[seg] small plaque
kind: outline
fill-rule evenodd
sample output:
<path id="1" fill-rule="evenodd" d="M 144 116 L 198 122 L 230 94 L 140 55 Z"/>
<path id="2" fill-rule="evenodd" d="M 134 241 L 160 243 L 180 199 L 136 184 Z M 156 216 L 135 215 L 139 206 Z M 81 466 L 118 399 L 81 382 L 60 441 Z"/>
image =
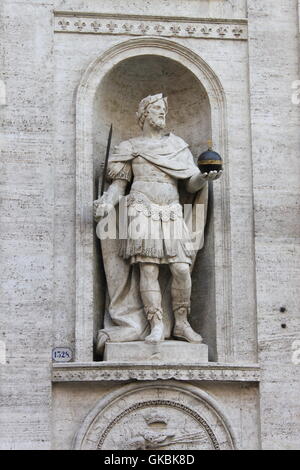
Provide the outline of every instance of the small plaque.
<path id="1" fill-rule="evenodd" d="M 70 348 L 66 347 L 57 347 L 52 350 L 52 360 L 56 362 L 68 362 L 72 360 L 73 356 L 72 350 Z"/>

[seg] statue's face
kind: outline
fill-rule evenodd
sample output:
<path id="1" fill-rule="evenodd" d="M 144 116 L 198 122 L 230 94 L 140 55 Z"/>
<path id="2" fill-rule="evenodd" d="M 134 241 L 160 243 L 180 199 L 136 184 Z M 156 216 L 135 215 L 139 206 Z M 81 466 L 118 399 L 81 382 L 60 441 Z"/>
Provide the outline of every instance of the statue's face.
<path id="1" fill-rule="evenodd" d="M 165 127 L 166 123 L 166 107 L 165 103 L 163 99 L 161 99 L 150 105 L 149 106 L 147 110 L 148 114 L 147 115 L 146 120 L 148 120 L 151 126 L 156 127 L 154 128 L 162 129 Z"/>

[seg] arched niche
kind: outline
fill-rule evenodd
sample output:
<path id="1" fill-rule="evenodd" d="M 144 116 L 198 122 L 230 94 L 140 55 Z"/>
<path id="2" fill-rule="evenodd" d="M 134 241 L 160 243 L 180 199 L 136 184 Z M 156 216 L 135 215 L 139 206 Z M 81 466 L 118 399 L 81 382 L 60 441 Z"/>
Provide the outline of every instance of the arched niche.
<path id="1" fill-rule="evenodd" d="M 93 360 L 93 338 L 102 321 L 100 313 L 104 311 L 103 278 L 101 271 L 99 245 L 96 239 L 92 215 L 92 202 L 97 196 L 97 184 L 101 171 L 101 162 L 104 158 L 108 131 L 111 122 L 114 126 L 113 144 L 137 135 L 139 131 L 135 118 L 136 107 L 140 99 L 151 93 L 163 92 L 168 96 L 169 102 L 168 130 L 172 131 L 188 142 L 195 157 L 206 148 L 208 138 L 213 138 L 217 148 L 225 153 L 225 103 L 222 88 L 214 74 L 201 58 L 187 49 L 171 41 L 159 38 L 140 38 L 120 43 L 95 60 L 86 71 L 79 86 L 77 96 L 77 197 L 76 276 L 77 282 L 76 297 L 76 359 L 83 361 Z M 192 306 L 192 323 L 195 329 L 200 331 L 209 347 L 211 360 L 216 361 L 222 354 L 222 347 L 226 348 L 226 338 L 218 340 L 215 265 L 215 238 L 214 229 L 216 218 L 210 210 L 208 217 L 205 248 L 199 253 L 195 267 Z M 220 200 L 222 190 L 219 186 L 214 197 Z"/>
<path id="2" fill-rule="evenodd" d="M 189 144 L 196 161 L 200 153 L 207 148 L 207 140 L 211 138 L 211 115 L 209 98 L 202 84 L 189 69 L 172 59 L 158 55 L 140 55 L 123 60 L 115 65 L 105 76 L 100 83 L 95 96 L 93 114 L 94 162 L 95 200 L 97 196 L 97 185 L 98 177 L 102 178 L 102 163 L 105 155 L 107 135 L 110 123 L 114 123 L 113 144 L 137 136 L 141 132 L 137 124 L 135 112 L 141 99 L 150 94 L 154 94 L 162 91 L 168 98 L 169 109 L 166 132 L 171 131 L 183 138 Z M 192 315 L 191 320 L 195 329 L 203 335 L 205 343 L 209 345 L 211 359 L 215 359 L 215 321 L 213 251 L 213 228 L 212 217 L 209 216 L 206 231 L 206 240 L 204 248 L 197 258 L 193 279 Z M 95 331 L 102 326 L 104 303 L 103 293 L 104 277 L 97 275 L 102 272 L 99 263 L 101 257 L 98 247 L 99 243 L 95 236 L 94 241 L 94 280 L 94 307 Z"/>
<path id="3" fill-rule="evenodd" d="M 169 110 L 167 118 L 167 127 L 165 132 L 171 131 L 182 137 L 190 146 L 192 153 L 196 156 L 206 147 L 208 139 L 211 135 L 211 116 L 209 99 L 205 90 L 201 83 L 192 72 L 178 62 L 163 56 L 155 55 L 145 55 L 132 57 L 124 60 L 115 65 L 105 76 L 98 87 L 94 103 L 94 149 L 96 158 L 95 165 L 99 164 L 99 156 L 104 155 L 108 129 L 112 122 L 114 127 L 113 142 L 118 143 L 123 140 L 135 137 L 141 132 L 136 119 L 135 112 L 141 99 L 148 95 L 163 92 L 168 98 Z"/>

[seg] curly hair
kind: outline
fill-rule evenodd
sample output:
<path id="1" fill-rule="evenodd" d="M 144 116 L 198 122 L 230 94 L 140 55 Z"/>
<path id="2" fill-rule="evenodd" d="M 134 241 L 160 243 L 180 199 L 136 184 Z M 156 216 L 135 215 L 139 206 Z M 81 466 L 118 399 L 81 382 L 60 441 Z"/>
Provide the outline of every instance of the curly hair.
<path id="1" fill-rule="evenodd" d="M 138 121 L 139 126 L 143 129 L 144 123 L 148 113 L 148 107 L 158 101 L 162 99 L 163 99 L 166 107 L 166 114 L 168 111 L 168 106 L 167 97 L 164 97 L 162 93 L 161 93 L 154 95 L 150 95 L 140 101 L 137 113 L 136 114 Z"/>

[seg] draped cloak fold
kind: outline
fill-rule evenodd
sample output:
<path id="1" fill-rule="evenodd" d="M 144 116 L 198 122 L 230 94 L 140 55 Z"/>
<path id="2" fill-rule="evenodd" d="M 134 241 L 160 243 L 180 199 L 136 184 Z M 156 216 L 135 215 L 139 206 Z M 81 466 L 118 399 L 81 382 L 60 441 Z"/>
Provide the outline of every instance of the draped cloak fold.
<path id="1" fill-rule="evenodd" d="M 119 342 L 143 340 L 149 332 L 149 325 L 145 315 L 139 289 L 139 266 L 124 259 L 119 255 L 119 240 L 103 239 L 101 243 L 104 267 L 107 283 L 107 290 L 109 299 L 104 317 L 104 331 L 109 337 L 110 341 Z M 183 183 L 191 177 L 199 172 L 187 144 L 180 138 L 170 133 L 159 140 L 146 139 L 142 137 L 122 142 L 115 150 L 109 160 L 108 175 L 111 180 L 118 179 L 126 179 L 129 183 L 132 179 L 131 162 L 135 157 L 140 156 L 167 174 Z M 191 271 L 198 251 L 204 245 L 204 231 L 206 219 L 208 196 L 208 184 L 195 194 L 187 193 L 183 184 L 179 183 L 180 203 L 185 204 L 192 203 L 192 209 L 186 219 L 187 225 L 193 221 L 193 230 L 197 231 L 197 235 L 193 253 Z M 163 266 L 160 275 L 160 282 L 162 294 L 162 300 L 164 315 L 165 337 L 169 337 L 171 333 L 172 317 L 170 291 L 170 271 Z M 198 226 L 195 227 L 197 208 L 201 204 L 203 208 L 202 219 L 197 218 Z"/>

